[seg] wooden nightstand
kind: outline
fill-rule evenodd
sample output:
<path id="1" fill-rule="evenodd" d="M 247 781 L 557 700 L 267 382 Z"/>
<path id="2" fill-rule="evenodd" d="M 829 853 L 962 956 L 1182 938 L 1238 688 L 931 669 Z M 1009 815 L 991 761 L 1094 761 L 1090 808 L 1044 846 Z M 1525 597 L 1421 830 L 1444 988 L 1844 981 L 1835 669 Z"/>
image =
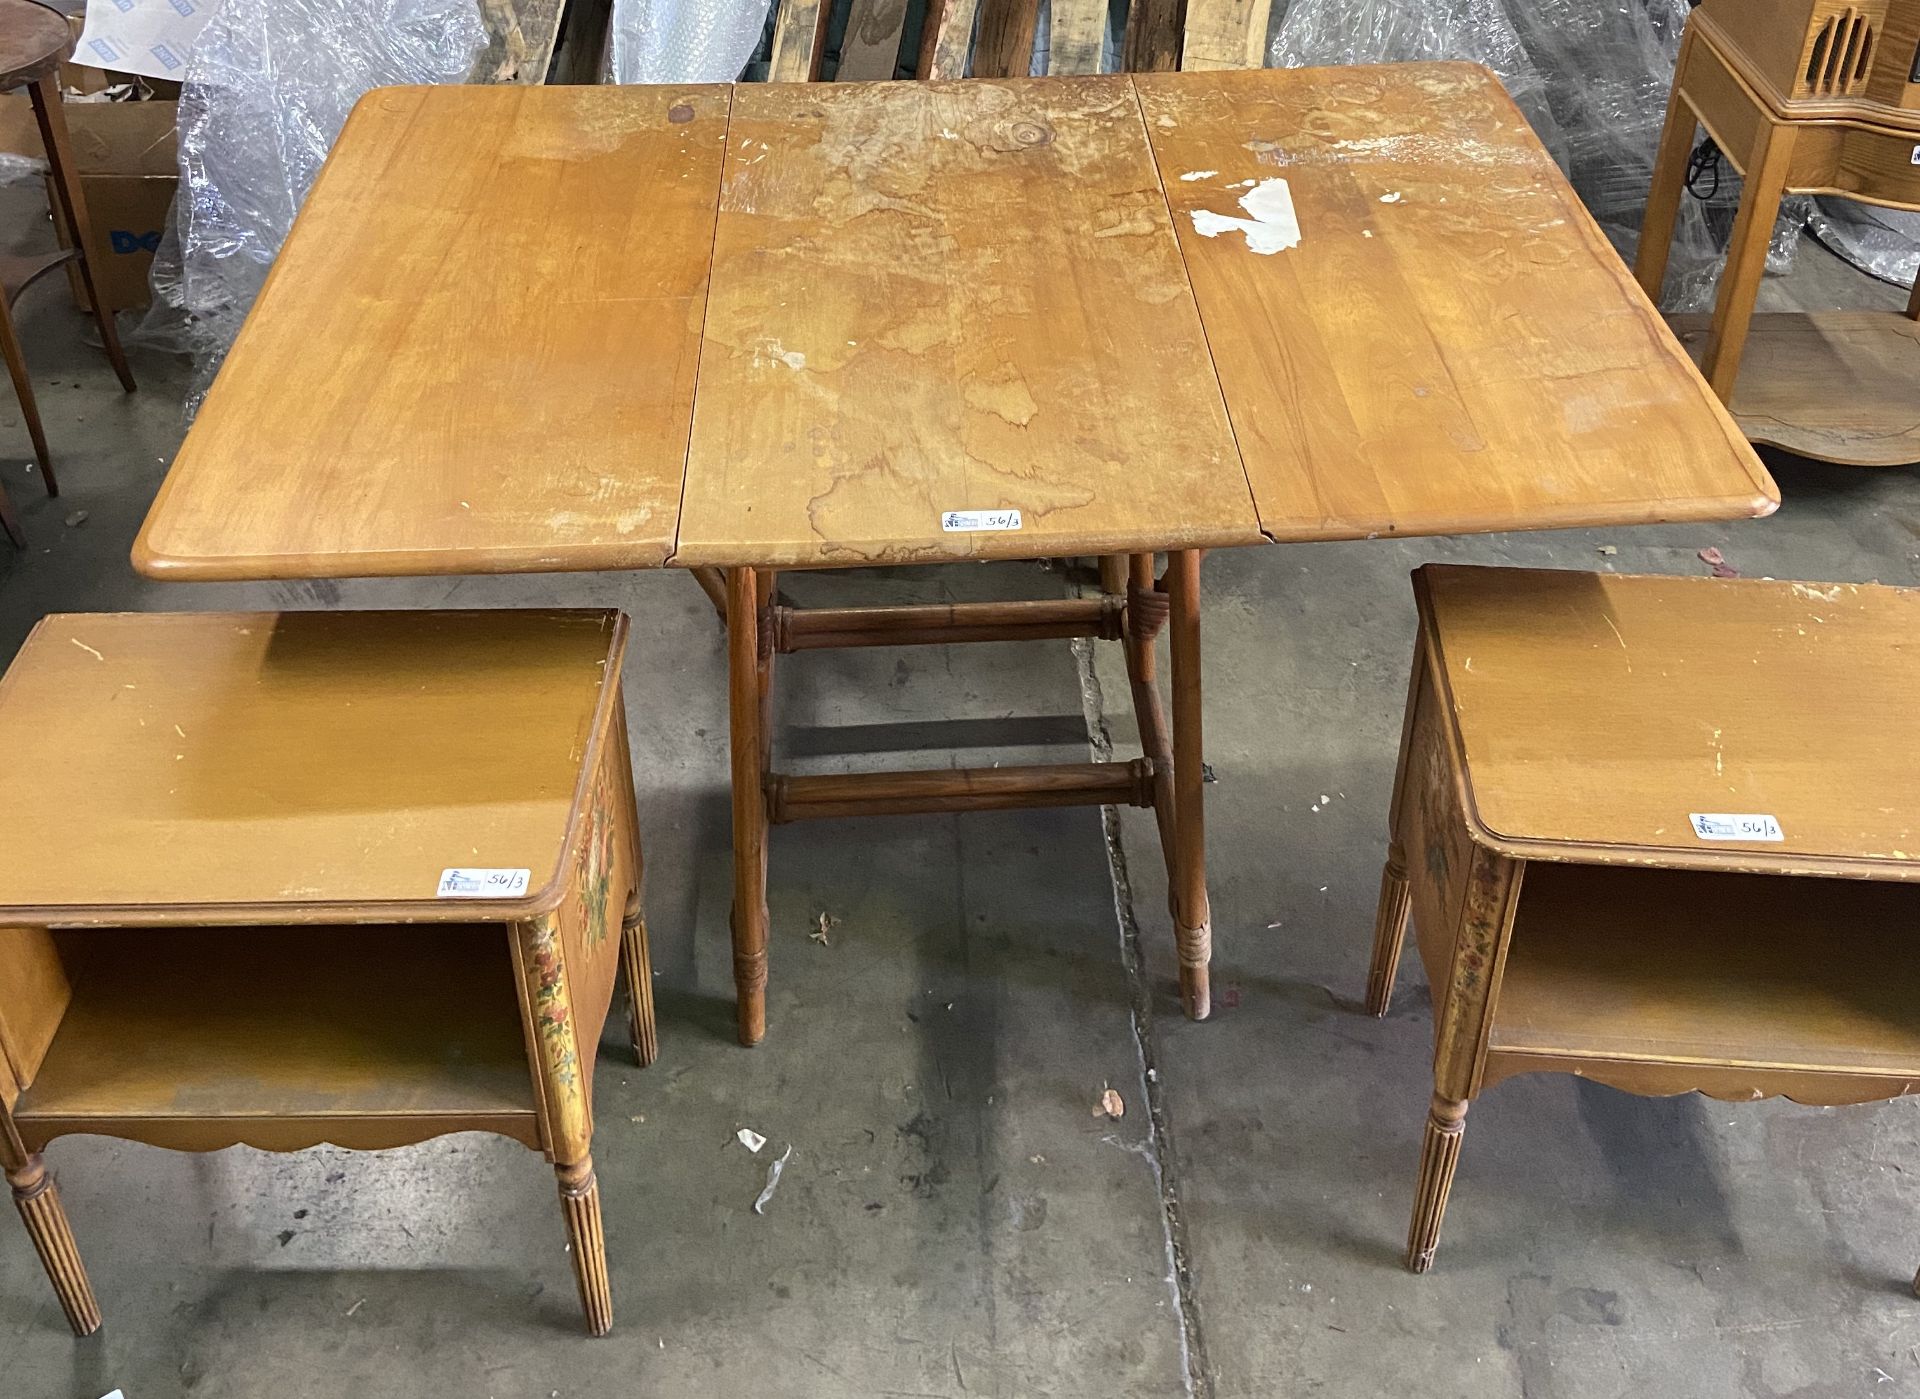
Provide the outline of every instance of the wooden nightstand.
<path id="1" fill-rule="evenodd" d="M 282 1152 L 326 1142 L 375 1150 L 469 1129 L 503 1133 L 554 1161 L 588 1329 L 607 1331 L 612 1312 L 590 1140 L 593 1060 L 620 964 L 625 962 L 639 1061 L 655 1054 L 634 798 L 619 679 L 626 620 L 616 612 L 53 615 L 38 626 L 0 684 L 0 751 L 8 754 L 9 796 L 0 813 L 0 1157 L 21 1212 L 77 1334 L 91 1333 L 101 1318 L 41 1150 L 65 1133 L 97 1133 L 188 1151 L 247 1145 Z"/>
<path id="2" fill-rule="evenodd" d="M 1778 1095 L 1818 1105 L 1900 1097 L 1920 1081 L 1920 746 L 1912 699 L 1920 690 L 1920 592 L 1879 587 L 1428 566 L 1414 574 L 1421 619 L 1366 1003 L 1384 1015 L 1410 911 L 1433 994 L 1435 1084 L 1406 1259 L 1415 1272 L 1431 1267 L 1470 1100 L 1485 1087 L 1522 1072 L 1571 1072 L 1638 1094 L 1698 1092 L 1735 1101 Z"/>

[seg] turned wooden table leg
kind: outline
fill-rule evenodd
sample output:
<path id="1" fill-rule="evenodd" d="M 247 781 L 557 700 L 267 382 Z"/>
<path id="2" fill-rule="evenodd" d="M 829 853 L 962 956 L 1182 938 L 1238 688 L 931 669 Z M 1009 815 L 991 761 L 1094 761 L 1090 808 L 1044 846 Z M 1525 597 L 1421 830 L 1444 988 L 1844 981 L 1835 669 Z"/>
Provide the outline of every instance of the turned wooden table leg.
<path id="1" fill-rule="evenodd" d="M 1204 782 L 1200 629 L 1200 551 L 1185 551 L 1168 555 L 1174 805 L 1174 905 L 1183 1003 L 1190 1019 L 1204 1020 L 1210 1012 L 1211 927 L 1204 858 Z"/>
<path id="2" fill-rule="evenodd" d="M 1431 1268 L 1459 1155 L 1468 1103 L 1434 1094 L 1423 1138 L 1418 1184 L 1406 1252 L 1406 1267 L 1416 1273 L 1424 1273 Z"/>
<path id="3" fill-rule="evenodd" d="M 739 1039 L 746 1047 L 759 1043 L 766 1031 L 767 933 L 766 878 L 768 829 L 764 790 L 767 744 L 765 717 L 767 667 L 763 665 L 758 574 L 748 567 L 728 570 L 729 678 L 734 889 L 731 920 Z"/>
<path id="4" fill-rule="evenodd" d="M 1906 311 L 1907 317 L 1920 322 L 1920 275 L 1917 274 L 1915 284 L 1910 295 Z"/>
<path id="5" fill-rule="evenodd" d="M 1131 693 L 1143 755 L 1153 767 L 1153 807 L 1169 884 L 1169 911 L 1173 912 L 1175 867 L 1173 756 L 1157 684 L 1156 639 L 1167 624 L 1169 613 L 1168 593 L 1155 582 L 1153 554 L 1128 555 L 1124 643 Z"/>
<path id="6" fill-rule="evenodd" d="M 1410 889 L 1402 850 L 1397 842 L 1391 845 L 1383 873 L 1366 997 L 1366 1012 L 1377 1017 L 1386 1016 L 1409 919 Z"/>
<path id="7" fill-rule="evenodd" d="M 47 1170 L 40 1155 L 29 1155 L 21 1167 L 5 1171 L 17 1208 L 75 1335 L 89 1336 L 99 1329 L 102 1319 L 86 1271 L 81 1260 L 53 1177 Z"/>
<path id="8" fill-rule="evenodd" d="M 120 344 L 113 312 L 100 289 L 99 277 L 100 259 L 79 175 L 72 154 L 57 78 L 51 73 L 31 84 L 29 91 L 58 201 L 69 229 L 73 246 L 80 252 L 76 264 L 86 297 L 98 323 L 106 353 L 124 390 L 131 392 L 136 386 Z"/>
<path id="9" fill-rule="evenodd" d="M 612 1326 L 612 1304 L 599 1189 L 590 1154 L 575 1163 L 557 1164 L 555 1170 L 569 1244 L 571 1260 L 588 1332 L 595 1337 L 608 1335 Z"/>

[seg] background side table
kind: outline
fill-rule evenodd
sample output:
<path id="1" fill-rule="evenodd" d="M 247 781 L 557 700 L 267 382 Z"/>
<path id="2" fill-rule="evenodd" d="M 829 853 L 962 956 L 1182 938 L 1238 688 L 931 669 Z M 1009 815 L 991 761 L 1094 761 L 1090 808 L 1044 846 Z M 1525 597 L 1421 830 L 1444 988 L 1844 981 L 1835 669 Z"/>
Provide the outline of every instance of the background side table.
<path id="1" fill-rule="evenodd" d="M 1902 316 L 1872 311 L 1753 314 L 1772 231 L 1784 193 L 1830 194 L 1895 208 L 1920 210 L 1920 0 L 1707 0 L 1688 17 L 1635 265 L 1641 287 L 1658 302 L 1697 121 L 1745 179 L 1713 315 L 1671 317 L 1672 326 L 1751 439 L 1818 459 L 1848 464 L 1887 465 L 1920 462 L 1920 283 Z"/>

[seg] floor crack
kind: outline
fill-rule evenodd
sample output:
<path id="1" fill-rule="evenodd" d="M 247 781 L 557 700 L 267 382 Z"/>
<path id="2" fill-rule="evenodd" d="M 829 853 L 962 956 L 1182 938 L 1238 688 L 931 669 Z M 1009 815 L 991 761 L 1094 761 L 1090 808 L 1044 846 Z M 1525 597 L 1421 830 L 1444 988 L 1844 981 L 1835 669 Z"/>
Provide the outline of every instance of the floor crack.
<path id="1" fill-rule="evenodd" d="M 1168 1283 L 1180 1328 L 1186 1394 L 1195 1399 L 1214 1399 L 1215 1389 L 1199 1304 L 1193 1284 L 1190 1242 L 1176 1171 L 1177 1160 L 1153 1034 L 1153 991 L 1142 952 L 1119 810 L 1111 806 L 1100 807 L 1103 840 L 1109 863 L 1133 1035 L 1149 1126 L 1147 1159 L 1151 1166 L 1160 1207 L 1168 1265 Z M 1089 743 L 1096 762 L 1113 762 L 1112 732 L 1107 722 L 1102 688 L 1094 664 L 1094 642 L 1077 638 L 1073 646 Z"/>

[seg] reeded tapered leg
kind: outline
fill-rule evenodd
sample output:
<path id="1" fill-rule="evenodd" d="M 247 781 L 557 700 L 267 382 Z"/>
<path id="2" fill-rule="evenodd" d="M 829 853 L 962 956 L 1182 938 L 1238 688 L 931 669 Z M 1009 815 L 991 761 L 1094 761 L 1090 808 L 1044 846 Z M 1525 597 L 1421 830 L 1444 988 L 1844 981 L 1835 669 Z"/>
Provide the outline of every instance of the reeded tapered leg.
<path id="1" fill-rule="evenodd" d="M 1173 897 L 1183 1004 L 1190 1019 L 1205 1020 L 1210 1012 L 1211 925 L 1204 856 L 1204 786 L 1199 591 L 1201 553 L 1185 551 L 1168 555 L 1169 635 L 1175 822 Z"/>
<path id="2" fill-rule="evenodd" d="M 1175 863 L 1173 761 L 1167 723 L 1158 692 L 1156 640 L 1169 619 L 1168 593 L 1155 582 L 1153 554 L 1127 555 L 1127 570 L 1124 647 L 1134 709 L 1143 753 L 1153 769 L 1154 811 L 1169 883 L 1169 907 L 1172 912 Z"/>
<path id="3" fill-rule="evenodd" d="M 1383 1017 L 1387 1012 L 1409 917 L 1410 891 L 1402 852 L 1396 844 L 1390 850 L 1383 871 L 1366 1000 L 1367 1012 L 1377 1017 Z"/>
<path id="4" fill-rule="evenodd" d="M 759 578 L 750 567 L 728 570 L 729 678 L 734 891 L 731 917 L 739 1040 L 746 1047 L 759 1043 L 766 1031 L 765 991 L 767 976 L 766 848 L 768 831 L 764 787 L 769 669 L 762 662 L 759 617 Z"/>
<path id="5" fill-rule="evenodd" d="M 76 1337 L 92 1335 L 101 1326 L 101 1316 L 53 1177 L 39 1155 L 32 1155 L 19 1169 L 6 1171 L 16 1205 Z"/>
<path id="6" fill-rule="evenodd" d="M 590 1155 L 575 1163 L 556 1165 L 555 1170 L 570 1249 L 571 1260 L 588 1331 L 595 1337 L 607 1335 L 612 1327 L 612 1304 L 599 1191 Z"/>
<path id="7" fill-rule="evenodd" d="M 1416 1273 L 1424 1273 L 1431 1268 L 1459 1155 L 1468 1103 L 1434 1094 L 1423 1139 L 1419 1176 L 1406 1254 L 1406 1267 Z"/>
<path id="8" fill-rule="evenodd" d="M 629 997 L 629 1021 L 631 1041 L 638 1065 L 644 1068 L 654 1063 L 659 1054 L 651 982 L 650 956 L 644 916 L 636 900 L 622 924 L 622 959 Z"/>

